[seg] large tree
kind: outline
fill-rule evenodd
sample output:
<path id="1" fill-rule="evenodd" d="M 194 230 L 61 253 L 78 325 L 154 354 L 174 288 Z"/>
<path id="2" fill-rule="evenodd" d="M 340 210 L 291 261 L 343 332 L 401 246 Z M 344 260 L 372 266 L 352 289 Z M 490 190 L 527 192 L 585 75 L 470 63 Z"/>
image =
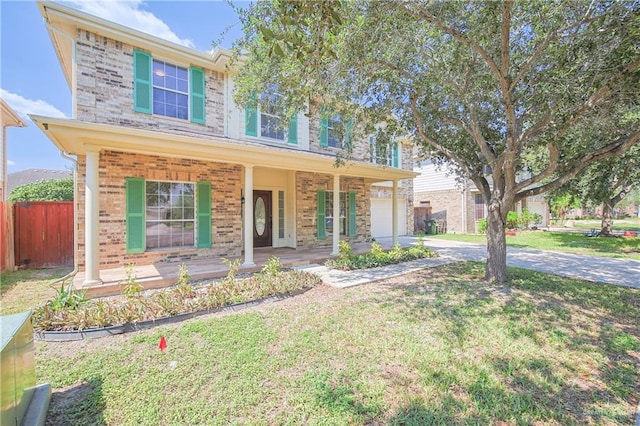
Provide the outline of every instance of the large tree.
<path id="1" fill-rule="evenodd" d="M 636 145 L 621 157 L 613 157 L 593 163 L 581 171 L 579 175 L 564 187 L 565 191 L 572 193 L 581 201 L 582 205 L 602 205 L 602 218 L 600 235 L 607 236 L 612 235 L 613 215 L 614 207 L 627 197 L 640 183 L 640 145 Z"/>
<path id="2" fill-rule="evenodd" d="M 621 155 L 640 140 L 640 123 L 621 120 L 640 105 L 640 7 L 638 2 L 532 1 L 390 1 L 364 0 L 303 2 L 295 0 L 278 0 L 256 3 L 240 13 L 246 36 L 237 46 L 245 54 L 238 78 L 237 101 L 250 102 L 252 94 L 275 87 L 283 95 L 289 111 L 302 110 L 317 102 L 346 109 L 356 117 L 357 129 L 369 132 L 375 122 L 385 122 L 378 140 L 383 141 L 393 133 L 411 135 L 424 153 L 440 161 L 450 161 L 480 189 L 488 207 L 486 280 L 507 281 L 505 229 L 506 215 L 518 200 L 560 187 L 594 161 Z"/>

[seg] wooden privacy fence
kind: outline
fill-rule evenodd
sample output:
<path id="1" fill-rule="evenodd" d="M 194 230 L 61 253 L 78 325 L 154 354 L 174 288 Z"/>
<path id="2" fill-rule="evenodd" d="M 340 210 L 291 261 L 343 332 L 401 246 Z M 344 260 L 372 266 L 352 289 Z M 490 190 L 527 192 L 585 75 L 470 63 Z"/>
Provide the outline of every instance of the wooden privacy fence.
<path id="1" fill-rule="evenodd" d="M 9 202 L 0 201 L 0 267 L 0 271 L 13 270 L 15 264 L 14 259 L 14 240 L 13 211 L 12 206 Z"/>
<path id="2" fill-rule="evenodd" d="M 14 225 L 15 262 L 17 266 L 29 268 L 38 268 L 60 266 L 73 266 L 74 262 L 74 221 L 73 202 L 19 202 L 14 204 Z"/>

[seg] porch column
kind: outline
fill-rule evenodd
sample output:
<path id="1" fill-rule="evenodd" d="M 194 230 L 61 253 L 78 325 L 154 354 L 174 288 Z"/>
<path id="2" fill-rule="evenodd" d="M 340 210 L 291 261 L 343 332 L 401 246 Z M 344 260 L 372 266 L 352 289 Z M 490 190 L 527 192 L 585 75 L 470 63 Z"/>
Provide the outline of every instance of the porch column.
<path id="1" fill-rule="evenodd" d="M 244 207 L 244 243 L 245 257 L 243 266 L 248 267 L 255 266 L 253 256 L 254 252 L 253 235 L 253 172 L 254 165 L 244 165 L 245 173 L 244 200 L 245 198 Z"/>
<path id="2" fill-rule="evenodd" d="M 392 204 L 392 225 L 393 245 L 398 244 L 398 180 L 393 180 Z"/>
<path id="3" fill-rule="evenodd" d="M 96 149 L 88 149 L 86 153 L 85 207 L 85 279 L 82 286 L 93 286 L 102 284 L 99 274 L 99 167 L 99 151 Z"/>
<path id="4" fill-rule="evenodd" d="M 333 213 L 332 211 L 333 219 L 333 249 L 331 255 L 336 257 L 339 253 L 340 229 L 340 176 L 336 174 L 333 180 Z"/>

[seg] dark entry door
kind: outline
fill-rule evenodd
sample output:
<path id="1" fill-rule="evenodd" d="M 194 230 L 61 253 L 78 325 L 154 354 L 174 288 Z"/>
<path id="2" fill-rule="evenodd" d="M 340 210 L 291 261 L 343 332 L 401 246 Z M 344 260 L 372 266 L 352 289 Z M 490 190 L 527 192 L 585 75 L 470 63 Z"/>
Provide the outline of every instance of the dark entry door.
<path id="1" fill-rule="evenodd" d="M 272 195 L 271 191 L 254 191 L 253 198 L 254 213 L 253 230 L 254 247 L 263 247 L 272 246 Z"/>

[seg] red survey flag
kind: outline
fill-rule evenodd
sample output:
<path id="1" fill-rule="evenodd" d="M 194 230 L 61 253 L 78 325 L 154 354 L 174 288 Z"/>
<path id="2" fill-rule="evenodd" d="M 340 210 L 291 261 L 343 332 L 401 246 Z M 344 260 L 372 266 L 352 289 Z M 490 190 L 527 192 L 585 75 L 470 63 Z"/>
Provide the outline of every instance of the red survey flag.
<path id="1" fill-rule="evenodd" d="M 164 336 L 161 336 L 159 344 L 159 348 L 162 352 L 165 348 L 166 350 L 167 344 Z"/>

